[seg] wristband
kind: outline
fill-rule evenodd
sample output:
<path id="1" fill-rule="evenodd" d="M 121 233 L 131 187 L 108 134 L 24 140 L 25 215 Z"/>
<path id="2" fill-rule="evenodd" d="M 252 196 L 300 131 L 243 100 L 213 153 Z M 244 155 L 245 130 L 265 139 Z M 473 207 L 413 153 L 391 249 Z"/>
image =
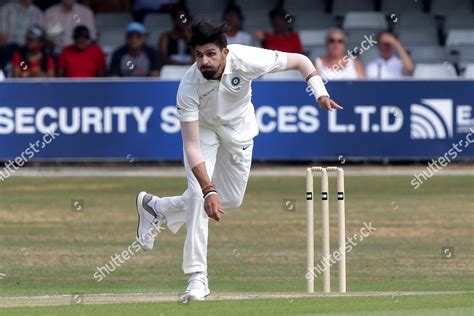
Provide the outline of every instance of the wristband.
<path id="1" fill-rule="evenodd" d="M 217 191 L 213 190 L 214 191 L 210 191 L 203 195 L 203 197 L 205 200 L 208 196 L 213 195 L 217 195 Z"/>
<path id="2" fill-rule="evenodd" d="M 212 183 L 211 183 L 207 185 L 202 188 L 202 192 L 205 193 L 210 189 L 213 190 L 215 190 L 215 185 Z"/>
<path id="3" fill-rule="evenodd" d="M 326 89 L 321 77 L 318 74 L 317 76 L 313 76 L 308 80 L 308 84 L 313 92 L 317 100 L 322 96 L 326 96 L 329 97 L 329 93 Z"/>

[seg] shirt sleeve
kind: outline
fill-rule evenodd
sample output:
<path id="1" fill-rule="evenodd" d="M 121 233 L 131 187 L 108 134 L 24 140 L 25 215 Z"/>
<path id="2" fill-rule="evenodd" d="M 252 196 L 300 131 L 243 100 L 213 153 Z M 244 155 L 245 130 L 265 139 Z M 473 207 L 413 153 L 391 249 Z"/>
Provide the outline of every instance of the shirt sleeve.
<path id="1" fill-rule="evenodd" d="M 182 122 L 188 122 L 195 121 L 199 120 L 199 108 L 198 110 L 199 102 L 197 96 L 194 91 L 193 87 L 189 84 L 182 81 L 179 86 L 178 90 L 177 99 L 177 109 L 178 119 Z"/>
<path id="2" fill-rule="evenodd" d="M 240 60 L 243 67 L 243 71 L 247 72 L 250 75 L 251 79 L 257 78 L 267 73 L 283 71 L 287 69 L 287 58 L 286 53 L 279 51 L 260 48 L 242 45 L 233 45 L 232 49 Z"/>
<path id="3" fill-rule="evenodd" d="M 109 75 L 114 76 L 122 76 L 121 71 L 121 62 L 123 55 L 120 50 L 117 50 L 113 53 L 112 58 L 110 64 Z"/>

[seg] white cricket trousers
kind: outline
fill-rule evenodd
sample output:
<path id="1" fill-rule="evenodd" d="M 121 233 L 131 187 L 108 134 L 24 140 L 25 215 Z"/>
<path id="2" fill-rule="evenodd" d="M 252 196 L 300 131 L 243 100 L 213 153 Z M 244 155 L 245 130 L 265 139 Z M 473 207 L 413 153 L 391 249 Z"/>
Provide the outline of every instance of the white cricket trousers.
<path id="1" fill-rule="evenodd" d="M 252 158 L 253 140 L 249 140 L 246 144 L 240 144 L 232 143 L 221 138 L 212 129 L 200 126 L 200 146 L 209 177 L 215 185 L 224 210 L 226 211 L 240 206 L 244 196 L 250 172 Z M 187 189 L 181 196 L 165 197 L 161 199 L 160 206 L 166 218 L 168 228 L 175 234 L 185 222 L 187 231 L 184 244 L 182 268 L 185 274 L 207 270 L 208 225 L 209 219 L 204 209 L 204 203 L 202 191 L 198 182 L 193 174 L 184 153 L 184 162 L 188 185 Z"/>

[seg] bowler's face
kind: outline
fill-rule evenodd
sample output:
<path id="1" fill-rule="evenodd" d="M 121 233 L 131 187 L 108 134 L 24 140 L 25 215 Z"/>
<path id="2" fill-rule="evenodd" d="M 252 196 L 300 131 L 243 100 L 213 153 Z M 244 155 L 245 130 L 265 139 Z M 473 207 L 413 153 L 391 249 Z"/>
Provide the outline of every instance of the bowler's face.
<path id="1" fill-rule="evenodd" d="M 220 76 L 220 72 L 224 70 L 226 57 L 228 52 L 228 48 L 221 49 L 216 45 L 212 43 L 202 45 L 197 45 L 195 48 L 195 55 L 198 68 L 207 80 L 216 79 Z"/>

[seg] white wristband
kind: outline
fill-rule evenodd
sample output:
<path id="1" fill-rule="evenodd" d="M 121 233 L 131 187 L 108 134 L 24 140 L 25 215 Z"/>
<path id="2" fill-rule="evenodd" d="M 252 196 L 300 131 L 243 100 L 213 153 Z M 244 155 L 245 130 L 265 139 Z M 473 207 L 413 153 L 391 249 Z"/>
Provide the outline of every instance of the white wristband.
<path id="1" fill-rule="evenodd" d="M 308 85 L 309 85 L 317 100 L 322 96 L 327 96 L 329 97 L 328 91 L 326 89 L 321 77 L 318 75 L 311 77 L 308 81 Z"/>
<path id="2" fill-rule="evenodd" d="M 217 192 L 213 191 L 211 191 L 209 192 L 204 195 L 204 199 L 205 199 L 210 196 L 213 195 L 217 195 Z"/>

